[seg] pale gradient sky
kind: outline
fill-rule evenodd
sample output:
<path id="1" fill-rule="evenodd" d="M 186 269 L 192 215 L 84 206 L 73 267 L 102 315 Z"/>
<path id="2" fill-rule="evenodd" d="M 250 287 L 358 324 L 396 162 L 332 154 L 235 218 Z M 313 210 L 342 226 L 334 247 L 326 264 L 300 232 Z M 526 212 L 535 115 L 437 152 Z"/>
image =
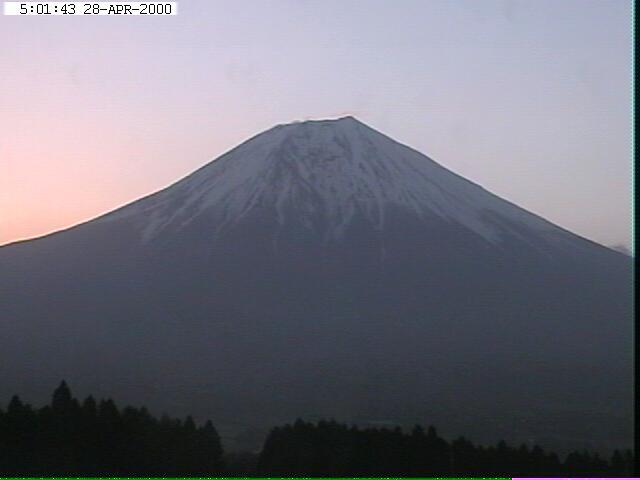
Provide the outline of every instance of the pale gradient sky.
<path id="1" fill-rule="evenodd" d="M 166 186 L 249 137 L 278 123 L 350 114 L 499 195 L 574 232 L 608 245 L 630 243 L 631 187 L 630 141 L 631 63 L 630 2 L 613 0 L 441 1 L 437 0 L 180 0 L 178 17 L 0 17 L 0 244 L 53 231 L 86 220 Z"/>

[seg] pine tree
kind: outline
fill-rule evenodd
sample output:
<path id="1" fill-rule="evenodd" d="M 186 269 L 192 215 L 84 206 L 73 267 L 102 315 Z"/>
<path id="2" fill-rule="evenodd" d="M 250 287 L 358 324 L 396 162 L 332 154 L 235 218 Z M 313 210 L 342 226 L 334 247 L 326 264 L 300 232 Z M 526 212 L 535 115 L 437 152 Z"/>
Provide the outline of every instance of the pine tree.
<path id="1" fill-rule="evenodd" d="M 63 380 L 57 389 L 53 393 L 51 406 L 55 413 L 62 413 L 68 411 L 71 407 L 72 401 L 72 397 L 71 392 L 66 382 Z"/>

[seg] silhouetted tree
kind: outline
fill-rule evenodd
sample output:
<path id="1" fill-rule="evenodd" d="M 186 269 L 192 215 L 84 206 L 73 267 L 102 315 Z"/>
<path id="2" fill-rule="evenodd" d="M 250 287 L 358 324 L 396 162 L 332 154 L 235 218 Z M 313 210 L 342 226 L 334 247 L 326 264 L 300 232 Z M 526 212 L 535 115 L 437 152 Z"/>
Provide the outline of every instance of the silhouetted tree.
<path id="1" fill-rule="evenodd" d="M 274 428 L 268 436 L 257 463 L 258 474 L 274 476 L 485 476 L 577 476 L 610 475 L 616 471 L 623 471 L 630 463 L 619 451 L 610 464 L 596 455 L 583 452 L 570 454 L 563 465 L 555 453 L 547 453 L 539 446 L 534 446 L 531 450 L 525 445 L 515 449 L 503 441 L 491 447 L 476 446 L 462 437 L 450 444 L 438 435 L 436 429 L 431 425 L 425 434 L 423 427 L 415 426 L 410 433 L 404 433 L 399 429 L 360 429 L 354 426 L 350 427 L 332 422 L 306 423 L 298 419 L 294 424 Z"/>
<path id="2" fill-rule="evenodd" d="M 73 396 L 67 384 L 63 381 L 53 394 L 51 403 L 36 411 L 15 396 L 11 399 L 6 412 L 0 411 L 0 476 L 21 476 L 58 475 L 62 476 L 91 475 L 117 476 L 130 475 L 216 475 L 222 472 L 222 448 L 218 434 L 210 421 L 199 429 L 190 416 L 183 422 L 165 417 L 159 422 L 144 408 L 125 407 L 121 412 L 112 399 L 102 400 L 98 403 L 90 395 L 80 404 Z"/>
<path id="3" fill-rule="evenodd" d="M 71 392 L 65 381 L 63 380 L 57 389 L 53 393 L 51 406 L 53 410 L 53 412 L 59 415 L 67 413 L 72 409 L 72 405 L 73 401 L 72 397 Z"/>

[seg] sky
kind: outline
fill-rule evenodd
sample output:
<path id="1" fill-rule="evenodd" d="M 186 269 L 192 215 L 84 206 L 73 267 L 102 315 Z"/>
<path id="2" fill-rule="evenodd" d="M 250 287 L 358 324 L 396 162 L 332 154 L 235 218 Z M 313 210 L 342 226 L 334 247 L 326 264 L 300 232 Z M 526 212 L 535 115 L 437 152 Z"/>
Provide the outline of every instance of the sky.
<path id="1" fill-rule="evenodd" d="M 445 0 L 179 0 L 179 15 L 166 17 L 0 16 L 0 244 L 41 235 L 82 222 L 167 186 L 250 137 L 279 123 L 351 115 L 506 199 L 576 233 L 606 245 L 631 245 L 631 5 L 623 0 Z"/>

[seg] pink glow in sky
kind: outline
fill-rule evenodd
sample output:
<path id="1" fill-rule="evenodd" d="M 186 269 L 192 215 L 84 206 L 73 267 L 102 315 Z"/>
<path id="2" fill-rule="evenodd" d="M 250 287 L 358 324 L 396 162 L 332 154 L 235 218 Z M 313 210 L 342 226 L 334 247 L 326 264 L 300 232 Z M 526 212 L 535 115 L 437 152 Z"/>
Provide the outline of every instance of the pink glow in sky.
<path id="1" fill-rule="evenodd" d="M 410 1 L 302 0 L 242 1 L 181 0 L 178 17 L 0 17 L 0 244 L 43 234 L 84 221 L 168 185 L 247 138 L 278 123 L 351 114 L 493 192 L 568 229 L 604 244 L 630 244 L 630 40 L 630 4 L 625 1 Z"/>

